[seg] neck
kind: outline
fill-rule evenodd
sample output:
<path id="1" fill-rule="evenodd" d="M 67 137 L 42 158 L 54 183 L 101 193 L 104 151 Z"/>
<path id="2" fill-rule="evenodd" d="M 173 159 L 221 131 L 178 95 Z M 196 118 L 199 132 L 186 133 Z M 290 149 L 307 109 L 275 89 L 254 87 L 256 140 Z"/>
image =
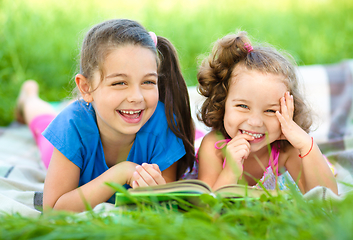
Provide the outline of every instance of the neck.
<path id="1" fill-rule="evenodd" d="M 129 135 L 125 135 L 117 136 L 113 134 L 111 135 L 104 135 L 106 136 L 101 135 L 101 139 L 103 146 L 114 146 L 115 148 L 119 148 L 129 146 L 134 142 L 136 135 L 137 134 Z"/>
<path id="2" fill-rule="evenodd" d="M 270 155 L 270 153 L 268 149 L 268 146 L 267 145 L 265 146 L 259 150 L 255 152 L 253 152 L 251 151 L 248 157 L 248 159 L 255 159 L 253 160 L 260 159 L 269 159 Z M 272 149 L 272 146 L 270 146 L 270 149 Z"/>
<path id="3" fill-rule="evenodd" d="M 102 135 L 101 139 L 105 157 L 105 160 L 108 167 L 110 167 L 120 162 L 125 161 L 126 161 L 134 141 L 136 135 L 129 135 L 122 138 L 115 138 L 103 137 Z"/>

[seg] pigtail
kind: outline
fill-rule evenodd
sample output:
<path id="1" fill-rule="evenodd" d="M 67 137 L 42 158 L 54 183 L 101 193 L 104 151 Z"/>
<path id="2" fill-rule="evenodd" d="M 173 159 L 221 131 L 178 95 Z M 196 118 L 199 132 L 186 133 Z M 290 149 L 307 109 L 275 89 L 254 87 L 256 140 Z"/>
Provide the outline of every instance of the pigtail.
<path id="1" fill-rule="evenodd" d="M 189 96 L 186 84 L 181 72 L 176 51 L 172 43 L 165 38 L 158 36 L 157 49 L 160 55 L 160 61 L 158 81 L 159 96 L 159 100 L 165 104 L 165 108 L 168 124 L 170 128 L 178 137 L 182 139 L 186 150 L 186 155 L 178 162 L 177 171 L 177 179 L 179 179 L 184 172 L 189 168 L 192 169 L 195 160 L 194 153 L 194 138 L 195 130 L 191 115 Z"/>
<path id="2" fill-rule="evenodd" d="M 201 107 L 198 117 L 200 121 L 204 122 L 206 126 L 211 127 L 216 130 L 220 130 L 225 137 L 229 137 L 224 128 L 223 124 L 223 120 L 225 109 L 225 103 L 228 92 L 229 84 L 229 79 L 230 79 L 234 68 L 239 62 L 244 61 L 249 57 L 248 49 L 245 45 L 251 43 L 250 42 L 246 35 L 246 32 L 240 32 L 236 35 L 228 35 L 217 41 L 214 46 L 210 55 L 202 62 L 198 72 L 197 78 L 199 83 L 198 90 L 200 94 L 206 97 L 206 99 Z"/>

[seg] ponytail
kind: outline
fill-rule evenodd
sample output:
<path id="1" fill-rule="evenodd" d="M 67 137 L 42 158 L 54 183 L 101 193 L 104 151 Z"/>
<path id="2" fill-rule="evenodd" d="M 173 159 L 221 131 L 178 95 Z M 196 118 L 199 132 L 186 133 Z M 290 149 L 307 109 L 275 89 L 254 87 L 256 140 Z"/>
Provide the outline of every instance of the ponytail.
<path id="1" fill-rule="evenodd" d="M 178 137 L 183 141 L 185 147 L 186 153 L 178 162 L 177 169 L 177 179 L 179 179 L 185 172 L 188 168 L 192 169 L 195 160 L 194 151 L 194 138 L 195 130 L 191 115 L 190 104 L 188 92 L 186 84 L 181 72 L 177 55 L 175 48 L 170 41 L 163 37 L 158 36 L 157 47 L 160 56 L 160 62 L 158 80 L 159 100 L 165 104 L 165 111 L 169 127 L 173 132 Z"/>

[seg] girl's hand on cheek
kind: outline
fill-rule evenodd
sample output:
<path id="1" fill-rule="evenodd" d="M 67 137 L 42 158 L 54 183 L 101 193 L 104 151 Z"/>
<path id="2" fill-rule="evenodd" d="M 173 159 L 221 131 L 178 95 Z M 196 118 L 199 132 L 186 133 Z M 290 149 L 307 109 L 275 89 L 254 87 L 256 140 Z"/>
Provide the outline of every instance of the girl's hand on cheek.
<path id="1" fill-rule="evenodd" d="M 145 186 L 153 186 L 163 184 L 167 183 L 166 182 L 162 175 L 162 174 L 157 164 L 150 164 L 144 163 L 141 165 L 136 166 L 136 170 L 133 174 L 132 179 L 132 185 L 131 185 L 133 188 Z"/>
<path id="2" fill-rule="evenodd" d="M 276 111 L 276 115 L 281 125 L 282 135 L 279 139 L 287 139 L 291 143 L 293 147 L 297 149 L 301 149 L 306 146 L 311 144 L 311 137 L 299 126 L 293 121 L 294 107 L 294 103 L 293 96 L 286 92 L 284 97 L 280 98 L 281 112 Z"/>

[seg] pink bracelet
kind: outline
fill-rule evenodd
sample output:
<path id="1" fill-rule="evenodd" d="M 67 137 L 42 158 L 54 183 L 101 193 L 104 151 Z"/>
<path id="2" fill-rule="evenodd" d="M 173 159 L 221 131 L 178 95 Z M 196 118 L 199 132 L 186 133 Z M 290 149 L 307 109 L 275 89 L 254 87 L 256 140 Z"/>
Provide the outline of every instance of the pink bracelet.
<path id="1" fill-rule="evenodd" d="M 312 143 L 311 142 L 311 147 L 307 154 L 303 156 L 302 157 L 299 153 L 299 157 L 302 158 L 306 157 L 311 151 L 313 147 L 313 137 L 311 137 Z"/>

